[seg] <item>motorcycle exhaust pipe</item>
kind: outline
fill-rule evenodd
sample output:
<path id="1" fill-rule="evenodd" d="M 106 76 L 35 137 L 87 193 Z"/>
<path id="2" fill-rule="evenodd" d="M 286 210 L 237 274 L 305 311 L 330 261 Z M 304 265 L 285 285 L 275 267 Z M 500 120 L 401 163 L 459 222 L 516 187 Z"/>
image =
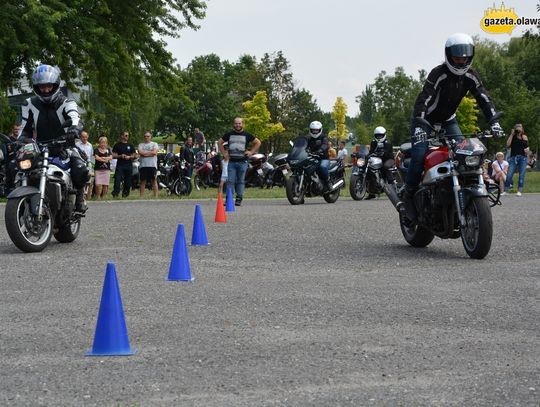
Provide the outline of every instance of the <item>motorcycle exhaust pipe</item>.
<path id="1" fill-rule="evenodd" d="M 344 184 L 344 180 L 342 179 L 341 178 L 338 182 L 333 185 L 332 184 L 331 191 L 333 191 L 340 187 Z"/>
<path id="2" fill-rule="evenodd" d="M 400 208 L 403 206 L 403 202 L 401 202 L 397 194 L 396 188 L 394 183 L 390 185 L 386 183 L 384 185 L 384 189 L 386 194 L 391 202 L 398 212 L 400 212 Z"/>
<path id="3" fill-rule="evenodd" d="M 159 184 L 161 187 L 166 189 L 167 187 L 163 182 L 159 182 Z"/>

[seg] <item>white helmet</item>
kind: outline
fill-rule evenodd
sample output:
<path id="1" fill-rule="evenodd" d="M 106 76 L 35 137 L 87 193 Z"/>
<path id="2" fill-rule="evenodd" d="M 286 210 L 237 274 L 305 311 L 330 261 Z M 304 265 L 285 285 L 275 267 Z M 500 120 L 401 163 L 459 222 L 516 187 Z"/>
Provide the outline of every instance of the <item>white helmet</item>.
<path id="1" fill-rule="evenodd" d="M 35 94 L 43 103 L 54 103 L 58 98 L 61 93 L 60 86 L 60 71 L 58 67 L 43 64 L 45 65 L 39 65 L 34 71 L 32 75 L 32 86 Z M 39 85 L 51 85 L 52 89 L 47 93 L 41 92 Z"/>
<path id="2" fill-rule="evenodd" d="M 473 40 L 469 35 L 461 33 L 457 33 L 450 36 L 447 40 L 445 46 L 445 63 L 449 70 L 456 75 L 464 75 L 469 69 L 472 63 L 475 48 Z M 467 58 L 464 63 L 457 63 L 453 61 L 453 57 Z"/>
<path id="3" fill-rule="evenodd" d="M 386 139 L 386 130 L 384 127 L 380 126 L 379 126 L 375 128 L 373 136 L 379 142 L 384 142 Z"/>
<path id="4" fill-rule="evenodd" d="M 322 133 L 322 123 L 318 121 L 314 121 L 310 123 L 309 128 L 309 132 L 312 138 L 318 138 Z"/>

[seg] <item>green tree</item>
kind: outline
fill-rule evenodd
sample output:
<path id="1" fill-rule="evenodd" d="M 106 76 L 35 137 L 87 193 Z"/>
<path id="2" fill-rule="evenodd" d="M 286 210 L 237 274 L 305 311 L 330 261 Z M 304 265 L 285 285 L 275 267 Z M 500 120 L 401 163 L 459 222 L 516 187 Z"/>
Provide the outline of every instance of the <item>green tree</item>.
<path id="1" fill-rule="evenodd" d="M 375 96 L 373 88 L 373 85 L 367 85 L 364 91 L 360 95 L 356 97 L 356 102 L 359 103 L 359 108 L 360 112 L 358 117 L 363 123 L 367 125 L 371 125 L 375 119 L 375 116 L 377 112 L 377 109 L 375 101 Z"/>
<path id="2" fill-rule="evenodd" d="M 456 113 L 456 118 L 459 124 L 461 131 L 465 133 L 473 133 L 479 131 L 480 129 L 477 124 L 479 110 L 477 106 L 476 100 L 470 97 L 466 97 L 462 99 Z"/>
<path id="3" fill-rule="evenodd" d="M 281 133 L 285 130 L 283 126 L 280 122 L 275 123 L 271 123 L 271 116 L 267 106 L 268 99 L 265 91 L 258 91 L 252 100 L 244 102 L 243 106 L 245 110 L 244 121 L 246 131 L 247 131 L 253 134 L 260 139 L 262 143 L 267 142 L 270 137 L 275 134 Z"/>
<path id="4" fill-rule="evenodd" d="M 347 106 L 342 97 L 337 97 L 331 116 L 334 122 L 335 127 L 334 130 L 330 131 L 329 134 L 330 137 L 335 139 L 338 141 L 342 140 L 346 140 L 348 136 L 348 130 L 345 124 L 347 112 Z"/>

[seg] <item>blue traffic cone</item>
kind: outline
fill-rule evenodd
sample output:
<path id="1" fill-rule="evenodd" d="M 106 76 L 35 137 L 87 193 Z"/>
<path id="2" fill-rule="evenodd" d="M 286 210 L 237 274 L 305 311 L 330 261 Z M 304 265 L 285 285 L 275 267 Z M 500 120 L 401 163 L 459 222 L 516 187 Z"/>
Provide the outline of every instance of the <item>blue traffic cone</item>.
<path id="1" fill-rule="evenodd" d="M 98 317 L 97 321 L 93 346 L 86 354 L 86 356 L 125 356 L 134 354 L 137 350 L 131 348 L 129 341 L 120 292 L 114 263 L 108 261 L 107 265 Z"/>
<path id="2" fill-rule="evenodd" d="M 168 281 L 193 281 L 191 274 L 187 248 L 183 224 L 179 224 L 178 226 L 171 259 L 168 277 Z"/>
<path id="3" fill-rule="evenodd" d="M 232 189 L 231 187 L 227 187 L 226 207 L 226 211 L 229 212 L 234 212 L 235 210 L 235 206 Z"/>
<path id="4" fill-rule="evenodd" d="M 209 245 L 206 233 L 202 215 L 201 209 L 199 204 L 196 204 L 195 207 L 194 224 L 193 228 L 191 241 L 191 245 Z"/>

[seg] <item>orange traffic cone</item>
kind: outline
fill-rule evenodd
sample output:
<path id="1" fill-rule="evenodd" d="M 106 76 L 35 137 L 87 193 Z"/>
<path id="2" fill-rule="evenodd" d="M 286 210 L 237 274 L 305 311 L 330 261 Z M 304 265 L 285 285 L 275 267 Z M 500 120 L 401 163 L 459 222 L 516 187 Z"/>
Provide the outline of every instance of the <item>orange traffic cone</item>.
<path id="1" fill-rule="evenodd" d="M 226 223 L 226 215 L 223 202 L 222 193 L 223 192 L 219 191 L 218 194 L 217 204 L 215 218 L 215 223 Z"/>

